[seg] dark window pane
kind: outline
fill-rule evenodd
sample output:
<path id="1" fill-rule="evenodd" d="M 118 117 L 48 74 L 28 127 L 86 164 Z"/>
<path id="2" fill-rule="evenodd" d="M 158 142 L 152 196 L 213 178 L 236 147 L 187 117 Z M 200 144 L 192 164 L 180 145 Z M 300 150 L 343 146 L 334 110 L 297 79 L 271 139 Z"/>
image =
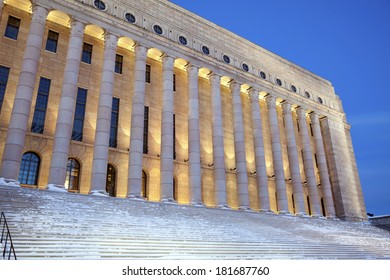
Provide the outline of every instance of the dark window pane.
<path id="1" fill-rule="evenodd" d="M 87 63 L 87 64 L 91 64 L 92 55 L 93 47 L 91 44 L 85 43 L 84 42 L 82 56 L 81 61 Z"/>
<path id="2" fill-rule="evenodd" d="M 39 168 L 40 164 L 40 159 L 38 155 L 34 153 L 30 152 L 26 152 L 28 153 L 23 154 L 22 159 L 18 180 L 21 184 L 33 185 L 37 185 Z"/>
<path id="3" fill-rule="evenodd" d="M 115 72 L 119 74 L 122 74 L 123 62 L 123 56 L 117 54 L 116 56 L 115 67 Z"/>
<path id="4" fill-rule="evenodd" d="M 67 167 L 65 184 L 65 188 L 69 190 L 73 190 L 78 191 L 79 189 L 79 182 L 80 166 L 79 162 L 75 159 L 73 158 L 69 158 L 68 160 Z"/>
<path id="5" fill-rule="evenodd" d="M 150 83 L 151 81 L 151 67 L 150 65 L 146 65 L 145 80 L 146 83 Z"/>
<path id="6" fill-rule="evenodd" d="M 5 37 L 11 38 L 12 39 L 17 40 L 20 24 L 20 19 L 16 18 L 12 16 L 9 16 L 5 32 Z"/>
<path id="7" fill-rule="evenodd" d="M 1 113 L 2 106 L 4 99 L 6 88 L 8 80 L 9 72 L 10 69 L 7 67 L 0 66 L 0 111 Z"/>
<path id="8" fill-rule="evenodd" d="M 118 130 L 119 110 L 119 98 L 117 98 L 113 97 L 112 101 L 112 105 L 111 120 L 110 135 L 109 146 L 113 148 L 117 148 L 117 134 Z"/>
<path id="9" fill-rule="evenodd" d="M 51 81 L 52 80 L 41 77 L 36 101 L 34 113 L 31 130 L 33 132 L 42 134 L 44 130 L 45 115 L 46 113 L 47 107 L 50 88 L 51 82 Z"/>
<path id="10" fill-rule="evenodd" d="M 49 30 L 48 35 L 48 36 L 46 44 L 46 50 L 56 53 L 57 49 L 58 40 L 59 36 L 59 33 Z"/>
<path id="11" fill-rule="evenodd" d="M 148 134 L 149 116 L 149 107 L 145 106 L 144 109 L 144 125 L 143 142 L 143 153 L 146 154 L 148 153 Z"/>
<path id="12" fill-rule="evenodd" d="M 82 88 L 78 88 L 78 89 L 75 112 L 73 125 L 72 134 L 72 140 L 78 141 L 82 141 L 83 137 L 83 128 L 85 115 L 85 111 L 87 95 L 87 90 Z"/>

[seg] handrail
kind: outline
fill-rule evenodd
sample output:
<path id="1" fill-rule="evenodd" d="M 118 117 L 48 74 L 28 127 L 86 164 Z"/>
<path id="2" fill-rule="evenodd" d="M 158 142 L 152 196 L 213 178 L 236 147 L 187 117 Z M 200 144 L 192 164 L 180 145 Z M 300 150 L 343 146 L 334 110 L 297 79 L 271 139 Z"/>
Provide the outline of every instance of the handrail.
<path id="1" fill-rule="evenodd" d="M 17 259 L 14 247 L 9 229 L 8 224 L 5 217 L 4 212 L 1 212 L 0 221 L 0 227 L 4 219 L 4 224 L 3 226 L 1 238 L 0 242 L 2 245 L 4 238 L 5 229 L 7 229 L 5 236 L 5 241 L 3 253 L 2 255 L 3 259 L 6 259 L 6 254 L 8 254 L 8 260 L 12 259 L 11 258 L 11 253 L 13 253 L 13 256 L 16 261 Z M 8 245 L 8 241 L 9 239 L 9 244 L 11 245 Z M 7 246 L 9 247 L 7 250 Z"/>

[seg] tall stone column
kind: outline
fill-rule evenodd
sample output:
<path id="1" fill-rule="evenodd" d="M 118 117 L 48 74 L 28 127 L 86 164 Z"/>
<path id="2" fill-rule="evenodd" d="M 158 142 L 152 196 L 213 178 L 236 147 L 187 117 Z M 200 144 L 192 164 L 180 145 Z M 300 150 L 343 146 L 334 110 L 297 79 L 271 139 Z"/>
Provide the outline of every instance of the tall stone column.
<path id="1" fill-rule="evenodd" d="M 164 55 L 162 59 L 163 65 L 163 84 L 162 103 L 161 126 L 161 140 L 160 163 L 160 175 L 161 197 L 161 201 L 173 201 L 173 166 L 173 151 L 174 153 L 173 144 L 173 117 L 174 109 L 173 86 L 173 75 L 174 59 L 168 55 Z"/>
<path id="2" fill-rule="evenodd" d="M 81 56 L 83 45 L 83 38 L 85 25 L 82 22 L 74 20 L 71 24 L 71 33 L 70 37 L 62 87 L 62 92 L 60 100 L 53 147 L 48 184 L 63 186 L 66 178 L 66 169 L 70 145 L 72 130 L 74 113 L 77 94 L 77 88 Z"/>
<path id="3" fill-rule="evenodd" d="M 268 95 L 266 99 L 268 107 L 269 120 L 270 126 L 271 137 L 272 151 L 274 171 L 277 194 L 277 202 L 279 213 L 288 213 L 288 204 L 287 199 L 285 178 L 283 164 L 282 152 L 280 136 L 280 132 L 278 123 L 278 119 L 276 107 L 276 99 L 273 95 Z"/>
<path id="4" fill-rule="evenodd" d="M 293 189 L 294 197 L 295 210 L 295 214 L 300 215 L 305 215 L 305 208 L 303 195 L 302 180 L 300 172 L 299 162 L 296 142 L 294 126 L 293 125 L 292 109 L 291 104 L 285 101 L 282 104 L 286 129 L 288 156 L 291 177 Z"/>
<path id="5" fill-rule="evenodd" d="M 201 180 L 200 144 L 199 112 L 199 105 L 198 78 L 199 68 L 191 64 L 187 66 L 188 88 L 188 95 L 189 93 L 188 102 L 188 142 L 189 156 L 188 160 L 189 164 L 189 177 L 190 199 L 191 204 L 197 205 L 202 204 L 202 198 L 201 189 L 202 185 Z"/>
<path id="6" fill-rule="evenodd" d="M 216 192 L 216 203 L 217 207 L 227 207 L 226 182 L 225 164 L 224 153 L 224 142 L 223 125 L 222 116 L 221 99 L 220 88 L 221 76 L 213 73 L 209 77 L 211 88 L 212 117 L 212 123 L 213 155 L 214 167 L 214 184 Z"/>
<path id="7" fill-rule="evenodd" d="M 32 99 L 38 68 L 42 47 L 46 18 L 48 13 L 47 9 L 40 6 L 34 5 L 31 23 L 26 45 L 21 69 L 16 92 L 9 125 L 2 160 L 2 167 L 0 176 L 6 179 L 17 180 L 19 173 L 26 135 L 31 106 Z"/>
<path id="8" fill-rule="evenodd" d="M 323 140 L 318 114 L 313 111 L 310 115 L 316 148 L 317 156 L 318 167 L 319 169 L 321 186 L 323 190 L 324 200 L 325 207 L 327 216 L 330 217 L 335 217 L 335 209 L 334 205 L 333 198 L 329 176 Z"/>
<path id="9" fill-rule="evenodd" d="M 257 181 L 258 192 L 260 207 L 260 211 L 264 211 L 266 212 L 270 211 L 270 207 L 268 187 L 268 179 L 266 171 L 266 167 L 265 154 L 263 134 L 262 123 L 259 101 L 259 92 L 253 89 L 249 91 L 251 106 L 251 110 L 253 133 L 253 140 L 255 148 L 256 179 Z"/>
<path id="10" fill-rule="evenodd" d="M 135 48 L 135 58 L 134 81 L 134 92 L 132 100 L 131 124 L 129 156 L 128 175 L 128 196 L 133 197 L 141 197 L 142 181 L 143 148 L 144 115 L 145 91 L 145 83 L 146 61 L 148 49 L 144 46 L 137 44 Z"/>
<path id="11" fill-rule="evenodd" d="M 241 84 L 235 81 L 230 83 L 230 87 L 232 96 L 233 113 L 234 133 L 235 160 L 236 164 L 236 168 L 237 184 L 238 191 L 239 209 L 250 209 L 249 195 L 248 188 L 247 166 L 246 162 L 245 141 L 245 136 L 243 118 L 242 113 L 241 90 Z"/>
<path id="12" fill-rule="evenodd" d="M 310 138 L 308 132 L 308 128 L 306 118 L 306 111 L 303 107 L 298 107 L 296 111 L 298 116 L 302 141 L 303 149 L 303 159 L 305 172 L 306 176 L 306 180 L 308 185 L 311 213 L 312 211 L 312 216 L 321 216 L 320 202 L 319 199 L 317 187 L 317 183 L 314 170 L 314 165 L 311 146 L 310 143 Z"/>
<path id="13" fill-rule="evenodd" d="M 111 120 L 112 103 L 113 89 L 114 91 L 115 63 L 116 53 L 118 37 L 113 34 L 107 33 L 105 36 L 105 45 L 103 63 L 103 70 L 101 79 L 99 100 L 97 121 L 96 126 L 94 148 L 91 183 L 91 192 L 106 193 L 106 180 L 107 172 L 108 154 Z"/>

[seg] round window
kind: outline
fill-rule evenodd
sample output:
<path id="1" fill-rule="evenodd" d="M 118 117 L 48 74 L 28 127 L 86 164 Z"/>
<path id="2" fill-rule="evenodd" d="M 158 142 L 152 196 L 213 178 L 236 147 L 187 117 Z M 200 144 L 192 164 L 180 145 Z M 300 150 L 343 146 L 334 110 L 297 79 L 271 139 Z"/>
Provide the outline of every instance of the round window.
<path id="1" fill-rule="evenodd" d="M 297 92 L 297 88 L 293 85 L 291 85 L 291 89 L 293 92 Z"/>
<path id="2" fill-rule="evenodd" d="M 153 28 L 154 32 L 159 35 L 162 35 L 163 34 L 163 30 L 161 26 L 157 25 L 154 25 Z"/>
<path id="3" fill-rule="evenodd" d="M 323 99 L 320 97 L 318 97 L 318 102 L 322 104 L 323 104 Z"/>
<path id="4" fill-rule="evenodd" d="M 225 55 L 223 55 L 223 59 L 225 63 L 229 64 L 230 63 L 230 59 L 229 56 Z"/>
<path id="5" fill-rule="evenodd" d="M 135 23 L 136 21 L 136 19 L 134 15 L 130 13 L 126 13 L 125 15 L 125 19 L 129 22 L 131 23 Z"/>
<path id="6" fill-rule="evenodd" d="M 278 78 L 276 80 L 277 85 L 281 86 L 282 85 L 282 81 Z"/>
<path id="7" fill-rule="evenodd" d="M 183 36 L 179 36 L 179 42 L 183 45 L 187 45 L 187 43 L 188 43 L 186 38 Z"/>
<path id="8" fill-rule="evenodd" d="M 247 72 L 249 71 L 249 66 L 248 65 L 244 63 L 243 65 L 242 63 L 242 69 Z"/>
<path id="9" fill-rule="evenodd" d="M 106 8 L 106 6 L 104 2 L 99 0 L 95 0 L 94 2 L 94 6 L 98 9 L 101 10 L 105 10 Z"/>
<path id="10" fill-rule="evenodd" d="M 210 51 L 208 47 L 206 46 L 202 46 L 202 51 L 204 54 L 209 55 L 210 53 Z"/>
<path id="11" fill-rule="evenodd" d="M 266 73 L 264 71 L 260 71 L 260 76 L 262 79 L 266 79 Z"/>
<path id="12" fill-rule="evenodd" d="M 305 96 L 308 98 L 310 98 L 310 93 L 307 91 L 305 91 Z"/>

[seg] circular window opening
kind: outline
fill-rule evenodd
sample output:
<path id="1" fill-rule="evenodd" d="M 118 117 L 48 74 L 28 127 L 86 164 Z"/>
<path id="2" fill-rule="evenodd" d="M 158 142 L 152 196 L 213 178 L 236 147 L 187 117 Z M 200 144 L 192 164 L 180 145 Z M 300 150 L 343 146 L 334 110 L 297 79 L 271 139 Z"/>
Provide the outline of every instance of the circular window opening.
<path id="1" fill-rule="evenodd" d="M 208 47 L 206 46 L 202 46 L 202 51 L 204 54 L 209 55 L 210 53 L 210 51 Z"/>
<path id="2" fill-rule="evenodd" d="M 249 71 L 249 66 L 248 65 L 244 63 L 243 65 L 242 63 L 242 69 L 247 72 Z"/>
<path id="3" fill-rule="evenodd" d="M 130 13 L 126 13 L 125 15 L 125 19 L 129 22 L 131 23 L 135 23 L 136 21 L 136 19 L 134 15 Z"/>
<path id="4" fill-rule="evenodd" d="M 291 85 L 291 89 L 293 92 L 297 92 L 297 88 L 293 85 Z"/>
<path id="5" fill-rule="evenodd" d="M 163 34 L 163 30 L 161 26 L 157 25 L 154 25 L 153 28 L 154 32 L 159 35 L 162 35 Z"/>
<path id="6" fill-rule="evenodd" d="M 318 102 L 322 104 L 323 104 L 323 99 L 320 97 L 318 97 Z"/>
<path id="7" fill-rule="evenodd" d="M 187 43 L 188 43 L 186 38 L 183 36 L 179 36 L 179 42 L 183 45 L 187 45 Z"/>
<path id="8" fill-rule="evenodd" d="M 276 80 L 277 85 L 281 86 L 282 85 L 282 81 L 278 78 Z"/>
<path id="9" fill-rule="evenodd" d="M 225 55 L 223 55 L 223 59 L 225 63 L 229 64 L 230 63 L 230 59 L 229 56 Z"/>
<path id="10" fill-rule="evenodd" d="M 260 71 L 260 76 L 262 79 L 266 79 L 266 73 L 264 71 Z"/>
<path id="11" fill-rule="evenodd" d="M 106 9 L 106 6 L 104 2 L 99 0 L 95 0 L 94 2 L 94 6 L 98 9 L 103 11 L 104 10 Z"/>
<path id="12" fill-rule="evenodd" d="M 310 93 L 307 91 L 305 91 L 305 96 L 308 98 L 310 98 Z"/>

